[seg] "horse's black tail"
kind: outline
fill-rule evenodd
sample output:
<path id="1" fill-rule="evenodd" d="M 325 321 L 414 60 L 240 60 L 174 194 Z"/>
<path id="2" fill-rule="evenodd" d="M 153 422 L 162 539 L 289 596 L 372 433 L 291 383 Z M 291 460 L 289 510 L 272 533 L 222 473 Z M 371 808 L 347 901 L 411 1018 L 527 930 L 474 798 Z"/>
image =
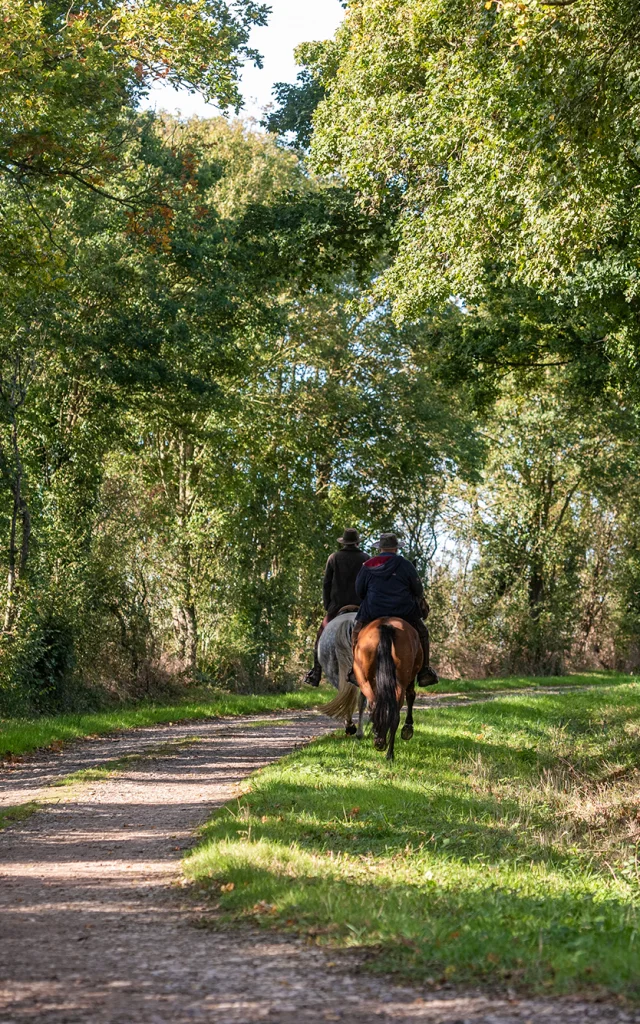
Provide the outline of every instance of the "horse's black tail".
<path id="1" fill-rule="evenodd" d="M 383 750 L 387 748 L 389 732 L 396 728 L 399 720 L 399 710 L 397 696 L 397 679 L 396 668 L 393 656 L 393 644 L 395 636 L 395 627 L 383 623 L 380 627 L 380 636 L 377 654 L 376 687 L 375 705 L 372 714 L 372 721 L 377 748 Z"/>

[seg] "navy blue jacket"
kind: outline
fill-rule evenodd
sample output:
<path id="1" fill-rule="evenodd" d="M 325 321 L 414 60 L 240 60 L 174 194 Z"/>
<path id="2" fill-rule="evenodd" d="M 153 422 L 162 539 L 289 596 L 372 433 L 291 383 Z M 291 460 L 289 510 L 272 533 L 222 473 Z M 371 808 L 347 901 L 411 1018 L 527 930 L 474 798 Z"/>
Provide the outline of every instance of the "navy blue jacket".
<path id="1" fill-rule="evenodd" d="M 424 588 L 412 563 L 398 554 L 383 554 L 367 561 L 362 567 L 356 581 L 356 591 L 361 603 L 358 619 L 365 622 L 369 622 L 381 617 L 398 617 L 410 620 L 420 616 L 419 600 L 424 596 Z"/>

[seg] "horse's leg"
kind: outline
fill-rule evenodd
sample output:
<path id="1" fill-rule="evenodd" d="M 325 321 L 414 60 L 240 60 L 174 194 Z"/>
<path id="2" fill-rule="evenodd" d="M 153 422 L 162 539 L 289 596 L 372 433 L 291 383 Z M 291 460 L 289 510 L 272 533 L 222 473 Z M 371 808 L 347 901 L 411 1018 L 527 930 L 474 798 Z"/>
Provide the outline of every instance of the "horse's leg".
<path id="1" fill-rule="evenodd" d="M 400 704 L 398 704 L 396 714 L 390 729 L 389 738 L 389 742 L 387 754 L 387 760 L 391 762 L 394 761 L 395 751 L 394 752 L 395 744 L 395 740 L 400 720 Z"/>
<path id="2" fill-rule="evenodd" d="M 360 692 L 357 714 L 357 732 L 354 734 L 356 739 L 365 739 L 365 728 L 364 724 L 365 718 L 365 711 L 367 707 L 367 698 L 364 693 Z"/>
<path id="3" fill-rule="evenodd" d="M 413 738 L 414 732 L 413 708 L 416 697 L 415 683 L 413 680 L 407 691 L 407 712 L 405 725 L 401 734 L 403 740 L 407 741 Z"/>
<path id="4" fill-rule="evenodd" d="M 353 721 L 353 716 L 351 713 L 345 722 L 345 732 L 347 736 L 352 736 L 356 734 L 356 727 Z"/>

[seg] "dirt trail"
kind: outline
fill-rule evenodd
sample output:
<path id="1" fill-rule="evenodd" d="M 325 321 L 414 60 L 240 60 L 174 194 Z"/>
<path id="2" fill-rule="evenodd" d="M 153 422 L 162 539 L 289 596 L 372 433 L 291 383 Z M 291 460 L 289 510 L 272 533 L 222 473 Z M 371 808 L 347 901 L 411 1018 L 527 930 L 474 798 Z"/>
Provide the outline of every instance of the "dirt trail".
<path id="1" fill-rule="evenodd" d="M 42 796 L 45 786 L 64 774 L 126 754 L 141 753 L 162 743 L 199 738 L 200 742 L 133 765 L 107 781 L 51 791 L 61 802 L 50 804 L 27 821 L 0 832 L 0 1024 L 188 1024 L 247 1024 L 259 1021 L 305 1024 L 327 1021 L 364 1022 L 426 1022 L 442 1024 L 531 1024 L 640 1022 L 640 1014 L 608 1005 L 496 999 L 447 989 L 429 993 L 363 974 L 358 956 L 323 951 L 283 937 L 244 928 L 218 932 L 196 927 L 204 910 L 180 886 L 180 858 L 193 842 L 193 832 L 213 810 L 231 799 L 245 776 L 334 726 L 314 713 L 293 713 L 266 719 L 159 727 L 74 746 L 60 755 L 44 755 L 0 773 L 0 802 L 9 806 Z"/>

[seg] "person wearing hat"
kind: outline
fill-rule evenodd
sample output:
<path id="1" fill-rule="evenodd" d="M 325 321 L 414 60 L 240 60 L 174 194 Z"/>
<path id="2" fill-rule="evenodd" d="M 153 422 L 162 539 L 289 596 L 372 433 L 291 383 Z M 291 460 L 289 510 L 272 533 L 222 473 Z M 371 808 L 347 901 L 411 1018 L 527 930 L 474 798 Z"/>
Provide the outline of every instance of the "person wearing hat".
<path id="1" fill-rule="evenodd" d="M 323 601 L 326 615 L 318 632 L 314 652 L 314 665 L 305 678 L 304 682 L 315 687 L 319 686 L 322 675 L 322 671 L 318 657 L 318 643 L 328 623 L 344 610 L 356 610 L 360 603 L 356 593 L 355 583 L 362 566 L 369 558 L 368 554 L 359 549 L 360 537 L 357 529 L 345 529 L 343 535 L 338 542 L 342 548 L 330 556 L 326 565 L 323 588 Z"/>
<path id="2" fill-rule="evenodd" d="M 383 534 L 378 544 L 379 554 L 364 563 L 356 581 L 356 594 L 360 605 L 352 637 L 353 649 L 355 654 L 358 637 L 365 625 L 379 618 L 396 617 L 405 620 L 416 630 L 420 638 L 424 657 L 423 666 L 418 675 L 418 686 L 434 685 L 439 682 L 438 676 L 430 666 L 430 642 L 429 631 L 422 617 L 428 614 L 423 585 L 413 564 L 398 553 L 399 540 L 395 534 Z"/>

